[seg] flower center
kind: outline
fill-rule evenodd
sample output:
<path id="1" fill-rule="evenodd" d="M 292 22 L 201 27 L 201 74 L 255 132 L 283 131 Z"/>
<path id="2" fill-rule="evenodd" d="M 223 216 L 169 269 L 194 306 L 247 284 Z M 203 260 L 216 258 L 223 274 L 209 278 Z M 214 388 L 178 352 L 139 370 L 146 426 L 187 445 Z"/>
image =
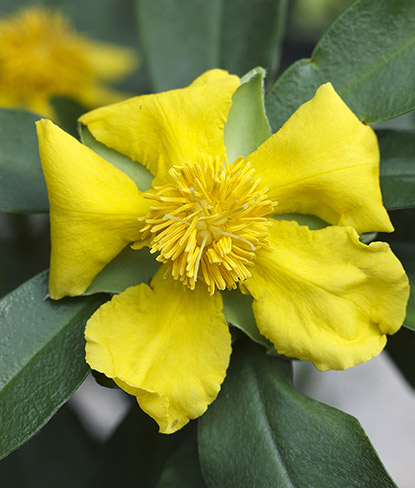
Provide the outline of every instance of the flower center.
<path id="1" fill-rule="evenodd" d="M 173 167 L 169 171 L 172 182 L 163 186 L 154 188 L 155 193 L 147 193 L 145 197 L 155 200 L 144 220 L 146 224 L 143 230 L 142 240 L 150 236 L 152 253 L 159 252 L 158 261 L 168 264 L 168 273 L 191 289 L 194 289 L 198 279 L 202 279 L 207 285 L 210 293 L 214 293 L 215 289 L 236 288 L 236 283 L 244 280 L 251 276 L 247 267 L 252 266 L 256 249 L 269 246 L 267 239 L 269 222 L 265 216 L 271 214 L 276 203 L 268 199 L 265 189 L 258 189 L 261 180 L 253 177 L 254 169 L 240 157 L 230 166 L 225 156 L 224 162 L 218 157 L 214 158 L 202 156 L 200 163 L 188 164 L 180 168 Z"/>

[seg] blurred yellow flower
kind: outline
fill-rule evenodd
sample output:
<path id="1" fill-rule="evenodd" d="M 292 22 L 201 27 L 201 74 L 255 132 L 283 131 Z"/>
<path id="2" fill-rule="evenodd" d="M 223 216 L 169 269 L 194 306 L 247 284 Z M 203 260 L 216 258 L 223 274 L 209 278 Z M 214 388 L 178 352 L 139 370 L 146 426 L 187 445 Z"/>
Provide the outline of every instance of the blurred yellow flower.
<path id="1" fill-rule="evenodd" d="M 60 11 L 48 9 L 44 7 L 31 7 L 22 10 L 7 18 L 0 20 L 0 106 L 27 109 L 48 116 L 55 114 L 49 100 L 56 95 L 70 98 L 88 107 L 92 107 L 117 101 L 123 98 L 120 93 L 108 87 L 107 83 L 121 79 L 137 67 L 137 58 L 133 50 L 101 42 L 95 42 L 77 33 L 68 20 Z"/>

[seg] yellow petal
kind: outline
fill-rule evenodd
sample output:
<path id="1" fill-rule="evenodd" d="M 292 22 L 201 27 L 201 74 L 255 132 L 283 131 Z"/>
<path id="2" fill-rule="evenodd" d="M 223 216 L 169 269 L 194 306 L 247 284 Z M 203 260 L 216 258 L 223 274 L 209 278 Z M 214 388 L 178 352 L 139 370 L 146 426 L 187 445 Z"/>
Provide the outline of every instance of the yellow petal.
<path id="1" fill-rule="evenodd" d="M 221 312 L 222 304 L 220 294 L 210 296 L 204 284 L 198 285 L 195 291 L 188 290 L 181 283 L 170 278 L 163 280 L 163 268 L 154 276 L 150 287 L 143 284 L 128 289 L 102 306 L 88 321 L 85 334 L 87 342 L 86 349 L 86 358 L 91 367 L 114 379 L 118 385 L 136 397 L 142 409 L 158 422 L 161 433 L 172 433 L 180 429 L 191 419 L 199 417 L 216 397 L 225 376 L 231 351 L 231 337 L 224 317 Z"/>
<path id="2" fill-rule="evenodd" d="M 379 153 L 376 136 L 371 128 L 360 122 L 336 93 L 331 84 L 327 83 L 318 89 L 313 99 L 301 106 L 278 132 L 271 137 L 247 158 L 256 169 L 256 175 L 262 177 L 264 184 L 269 186 L 268 197 L 278 201 L 277 214 L 302 213 L 315 215 L 330 223 L 344 226 L 351 225 L 360 233 L 372 231 L 384 231 L 389 232 L 393 229 L 386 211 L 383 206 L 379 184 Z"/>
<path id="3" fill-rule="evenodd" d="M 223 130 L 231 104 L 232 95 L 239 85 L 239 78 L 221 70 L 213 70 L 204 74 L 187 88 L 132 98 L 123 102 L 94 110 L 82 116 L 79 120 L 87 126 L 97 140 L 147 167 L 152 174 L 158 177 L 157 184 L 161 184 L 171 166 L 200 161 L 200 154 L 223 155 L 225 151 L 223 136 Z"/>
<path id="4" fill-rule="evenodd" d="M 137 219 L 148 211 L 148 204 L 130 178 L 48 120 L 42 120 L 37 123 L 40 156 L 47 185 L 50 207 L 51 233 L 51 264 L 49 289 L 52 299 L 59 299 L 66 295 L 78 295 L 84 292 L 94 278 L 127 244 L 140 238 L 140 225 Z"/>
<path id="5" fill-rule="evenodd" d="M 347 368 L 368 360 L 380 353 L 386 342 L 386 334 L 394 334 L 403 323 L 409 292 L 408 280 L 400 263 L 386 243 L 374 242 L 368 246 L 361 243 L 355 230 L 350 227 L 327 227 L 320 230 L 312 231 L 293 222 L 275 221 L 269 235 L 272 250 L 257 250 L 255 267 L 251 268 L 252 276 L 245 283 L 245 287 L 254 298 L 253 309 L 260 332 L 272 342 L 280 354 L 312 361 L 319 370 Z"/>

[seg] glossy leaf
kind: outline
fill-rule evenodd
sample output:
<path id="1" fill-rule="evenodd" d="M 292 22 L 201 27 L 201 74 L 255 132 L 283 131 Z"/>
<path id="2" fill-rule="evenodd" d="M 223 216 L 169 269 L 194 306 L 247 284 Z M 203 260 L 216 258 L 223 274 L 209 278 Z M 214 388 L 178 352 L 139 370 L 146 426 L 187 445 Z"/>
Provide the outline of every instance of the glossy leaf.
<path id="1" fill-rule="evenodd" d="M 137 8 L 138 31 L 154 90 L 159 91 L 183 87 L 189 84 L 198 76 L 208 69 L 220 67 L 240 76 L 258 64 L 274 72 L 278 64 L 281 42 L 284 29 L 287 0 L 174 0 L 136 0 Z"/>
<path id="2" fill-rule="evenodd" d="M 237 158 L 241 156 L 245 157 L 256 150 L 271 134 L 269 125 L 265 114 L 263 100 L 263 88 L 265 72 L 262 68 L 256 68 L 251 71 L 241 80 L 241 84 L 232 97 L 232 106 L 226 123 L 224 129 L 224 141 L 228 158 L 231 163 Z"/>
<path id="3" fill-rule="evenodd" d="M 25 442 L 37 432 L 73 394 L 82 382 L 89 371 L 84 358 L 84 342 L 83 335 L 85 322 L 103 301 L 103 297 L 67 299 L 54 302 L 47 298 L 48 288 L 48 274 L 43 272 L 21 286 L 0 301 L 0 332 L 1 336 L 0 373 L 0 459 Z"/>
<path id="4" fill-rule="evenodd" d="M 35 121 L 40 119 L 39 115 L 16 110 L 0 109 L 0 183 L 1 187 L 0 196 L 0 211 L 7 212 L 24 213 L 47 212 L 49 208 L 46 186 L 41 167 L 35 127 Z"/>
<path id="5" fill-rule="evenodd" d="M 380 172 L 380 180 L 383 199 L 385 207 L 392 210 L 415 207 L 415 133 L 410 132 L 387 130 L 379 130 L 377 133 L 379 144 L 381 157 Z"/>
<path id="6" fill-rule="evenodd" d="M 140 191 L 145 191 L 151 188 L 151 182 L 154 178 L 151 174 L 145 167 L 101 143 L 96 140 L 85 125 L 81 125 L 80 130 L 81 140 L 85 145 L 89 147 L 100 156 L 128 175 L 136 184 Z"/>
<path id="7" fill-rule="evenodd" d="M 413 82 L 415 75 L 415 2 L 411 0 L 357 0 L 341 15 L 335 21 L 323 36 L 313 52 L 311 58 L 298 61 L 285 71 L 268 93 L 265 100 L 267 114 L 274 131 L 278 130 L 300 105 L 313 97 L 318 86 L 329 81 L 355 114 L 365 123 L 375 123 L 390 119 L 415 109 L 415 92 Z"/>
<path id="8" fill-rule="evenodd" d="M 55 487 L 64 488 L 83 487 L 89 478 L 93 460 L 96 454 L 96 447 L 68 406 L 64 406 L 51 420 L 40 433 L 19 449 L 12 453 L 0 463 L 0 485 L 9 488 L 20 488 Z"/>
<path id="9" fill-rule="evenodd" d="M 184 441 L 195 426 L 191 425 L 187 426 L 176 434 L 169 436 L 159 434 L 157 425 L 152 419 L 139 409 L 138 405 L 134 402 L 131 410 L 105 445 L 101 458 L 95 467 L 95 473 L 88 488 L 106 488 L 138 486 L 149 487 L 154 486 L 160 477 L 163 466 L 173 451 Z"/>
<path id="10" fill-rule="evenodd" d="M 303 396 L 291 384 L 291 364 L 265 354 L 262 348 L 247 340 L 241 340 L 236 343 L 232 357 L 230 369 L 218 397 L 199 421 L 199 448 L 202 471 L 208 487 L 239 488 L 256 486 L 259 479 L 262 486 L 295 487 L 353 487 L 382 488 L 395 486 L 385 470 L 357 420 L 347 414 Z"/>
<path id="11" fill-rule="evenodd" d="M 96 293 L 106 292 L 113 293 L 120 293 L 129 287 L 142 283 L 148 283 L 160 266 L 162 264 L 155 260 L 155 255 L 151 255 L 148 248 L 144 248 L 139 250 L 133 250 L 128 246 L 99 273 L 85 292 L 84 295 L 90 295 Z"/>

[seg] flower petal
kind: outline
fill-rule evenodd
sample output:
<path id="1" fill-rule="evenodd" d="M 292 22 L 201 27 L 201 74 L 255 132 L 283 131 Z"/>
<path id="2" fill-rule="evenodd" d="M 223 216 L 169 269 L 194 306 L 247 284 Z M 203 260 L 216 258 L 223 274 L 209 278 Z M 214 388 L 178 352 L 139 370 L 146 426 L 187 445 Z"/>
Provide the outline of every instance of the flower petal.
<path id="1" fill-rule="evenodd" d="M 404 320 L 409 291 L 408 280 L 401 265 L 386 243 L 374 242 L 368 246 L 361 243 L 356 232 L 350 227 L 327 227 L 320 230 L 312 231 L 293 222 L 275 221 L 269 235 L 273 250 L 257 250 L 255 266 L 251 269 L 252 275 L 244 284 L 254 299 L 253 309 L 260 332 L 272 342 L 280 354 L 312 361 L 319 370 L 347 368 L 368 360 L 380 353 L 386 342 L 386 334 L 393 334 L 398 330 Z"/>
<path id="2" fill-rule="evenodd" d="M 194 292 L 186 289 L 181 283 L 170 278 L 163 279 L 164 266 L 154 277 L 150 287 L 143 284 L 128 289 L 105 304 L 88 321 L 85 334 L 87 342 L 86 357 L 91 367 L 114 379 L 117 384 L 131 394 L 135 395 L 142 409 L 157 421 L 162 433 L 172 433 L 180 429 L 191 419 L 199 417 L 216 397 L 225 376 L 231 351 L 231 337 L 224 317 L 221 312 L 222 301 L 219 293 L 210 296 L 205 285 L 199 283 Z"/>
<path id="3" fill-rule="evenodd" d="M 301 106 L 278 132 L 266 141 L 251 155 L 246 157 L 256 169 L 256 173 L 270 188 L 268 194 L 271 199 L 278 201 L 277 214 L 302 213 L 315 215 L 330 223 L 344 226 L 351 225 L 360 233 L 372 231 L 384 231 L 389 232 L 393 230 L 387 213 L 382 203 L 379 181 L 379 151 L 376 137 L 372 129 L 359 121 L 337 94 L 329 82 L 318 89 L 313 99 Z"/>
<path id="4" fill-rule="evenodd" d="M 41 161 L 47 185 L 50 207 L 51 233 L 52 247 L 49 291 L 52 299 L 59 299 L 66 295 L 78 295 L 84 292 L 94 278 L 127 244 L 140 238 L 140 225 L 137 219 L 148 211 L 149 205 L 130 178 L 48 120 L 41 120 L 37 124 Z"/>
<path id="5" fill-rule="evenodd" d="M 199 161 L 201 153 L 222 156 L 225 152 L 223 137 L 223 130 L 232 101 L 232 96 L 239 84 L 239 78 L 221 70 L 211 70 L 200 77 L 187 88 L 132 98 L 123 102 L 94 110 L 82 116 L 79 121 L 85 124 L 97 140 L 147 167 L 152 174 L 158 177 L 158 185 L 162 181 L 170 166 Z"/>

